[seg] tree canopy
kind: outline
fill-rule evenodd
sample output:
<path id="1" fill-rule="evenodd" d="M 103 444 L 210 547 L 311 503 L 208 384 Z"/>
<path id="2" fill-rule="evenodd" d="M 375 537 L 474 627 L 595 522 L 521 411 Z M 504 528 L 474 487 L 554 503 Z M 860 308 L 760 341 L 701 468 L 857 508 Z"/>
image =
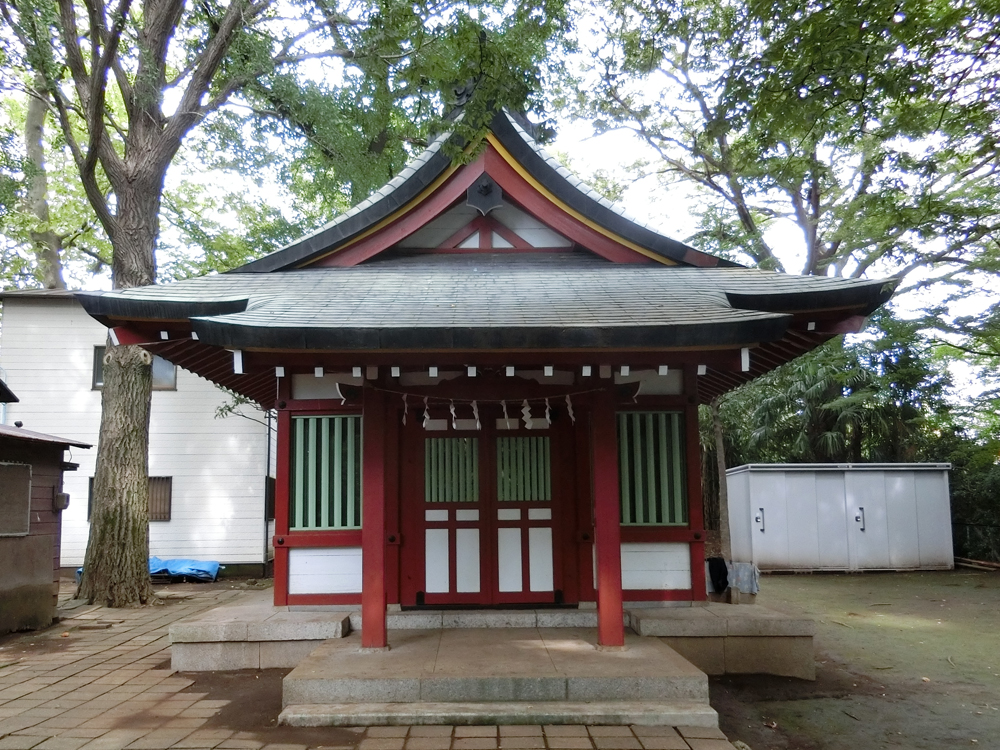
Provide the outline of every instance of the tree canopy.
<path id="1" fill-rule="evenodd" d="M 857 3 L 815 3 L 796 0 L 606 0 L 601 7 L 594 72 L 581 74 L 574 106 L 577 115 L 593 119 L 599 128 L 629 128 L 652 150 L 644 168 L 669 180 L 682 179 L 699 187 L 707 203 L 700 217 L 700 230 L 690 241 L 706 250 L 751 261 L 763 267 L 812 274 L 862 275 L 871 270 L 902 275 L 924 266 L 947 264 L 947 272 L 959 276 L 977 267 L 1000 222 L 997 204 L 997 83 L 1000 76 L 994 53 L 1000 31 L 1000 4 L 927 0 L 903 4 L 874 0 Z M 802 237 L 801 265 L 787 268 L 768 239 L 768 229 L 783 220 L 794 223 Z"/>

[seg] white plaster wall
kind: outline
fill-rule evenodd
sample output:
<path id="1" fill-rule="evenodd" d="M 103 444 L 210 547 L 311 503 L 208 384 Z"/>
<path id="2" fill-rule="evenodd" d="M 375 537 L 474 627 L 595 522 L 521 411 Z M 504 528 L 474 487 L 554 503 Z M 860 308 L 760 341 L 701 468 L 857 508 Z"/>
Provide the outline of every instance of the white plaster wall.
<path id="1" fill-rule="evenodd" d="M 212 383 L 178 367 L 176 391 L 153 391 L 150 433 L 150 476 L 173 476 L 171 521 L 150 523 L 150 554 L 161 557 L 182 557 L 232 563 L 261 563 L 265 555 L 264 488 L 267 438 L 265 425 L 238 417 L 215 419 L 215 409 L 227 399 Z M 105 345 L 106 328 L 88 316 L 74 299 L 4 299 L 0 351 L 0 366 L 6 370 L 7 383 L 20 400 L 7 409 L 7 424 L 22 420 L 25 428 L 93 444 L 90 450 L 73 449 L 72 459 L 80 468 L 65 475 L 65 490 L 71 494 L 70 508 L 63 513 L 62 566 L 77 566 L 83 562 L 90 525 L 86 522 L 88 478 L 93 476 L 100 421 L 101 392 L 92 389 L 93 346 Z"/>
<path id="2" fill-rule="evenodd" d="M 289 550 L 289 594 L 360 593 L 362 584 L 362 549 L 358 547 L 341 547 L 339 548 L 294 548 Z"/>
<path id="3" fill-rule="evenodd" d="M 621 543 L 622 585 L 624 590 L 690 589 L 692 585 L 690 561 L 690 549 L 688 543 L 658 543 Z"/>

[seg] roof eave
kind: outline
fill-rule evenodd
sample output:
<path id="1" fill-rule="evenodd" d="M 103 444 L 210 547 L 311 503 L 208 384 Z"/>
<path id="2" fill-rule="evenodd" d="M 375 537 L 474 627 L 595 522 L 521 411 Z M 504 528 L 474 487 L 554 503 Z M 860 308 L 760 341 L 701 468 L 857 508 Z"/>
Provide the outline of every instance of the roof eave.
<path id="1" fill-rule="evenodd" d="M 840 310 L 850 310 L 855 313 L 868 316 L 892 298 L 897 284 L 895 280 L 873 280 L 865 283 L 825 290 L 815 290 L 787 293 L 750 293 L 726 292 L 727 299 L 733 308 L 766 312 L 801 313 Z"/>
<path id="2" fill-rule="evenodd" d="M 244 312 L 249 301 L 248 297 L 214 301 L 182 301 L 145 298 L 128 297 L 113 293 L 91 292 L 79 292 L 76 296 L 85 311 L 93 317 L 105 323 L 112 319 L 162 321 L 186 320 L 195 317 L 225 315 Z"/>
<path id="3" fill-rule="evenodd" d="M 736 347 L 780 339 L 787 329 L 792 316 L 776 314 L 764 318 L 728 322 L 676 325 L 556 327 L 417 327 L 395 328 L 355 327 L 285 327 L 238 325 L 218 320 L 192 319 L 193 329 L 203 343 L 234 349 L 306 350 L 344 351 L 487 350 L 633 349 L 642 348 L 678 349 L 697 347 Z"/>

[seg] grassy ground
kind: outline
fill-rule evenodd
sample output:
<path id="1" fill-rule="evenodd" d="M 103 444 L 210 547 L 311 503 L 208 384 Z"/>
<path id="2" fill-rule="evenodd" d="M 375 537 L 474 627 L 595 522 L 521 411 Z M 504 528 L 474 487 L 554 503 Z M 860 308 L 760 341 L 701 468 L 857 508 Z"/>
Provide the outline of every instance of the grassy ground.
<path id="1" fill-rule="evenodd" d="M 781 749 L 864 750 L 871 748 L 928 748 L 977 747 L 1000 748 L 1000 573 L 959 570 L 952 572 L 764 576 L 758 603 L 782 611 L 807 614 L 817 620 L 817 682 L 758 676 L 712 679 L 712 704 L 720 713 L 722 728 L 731 739 L 741 739 L 755 750 Z"/>

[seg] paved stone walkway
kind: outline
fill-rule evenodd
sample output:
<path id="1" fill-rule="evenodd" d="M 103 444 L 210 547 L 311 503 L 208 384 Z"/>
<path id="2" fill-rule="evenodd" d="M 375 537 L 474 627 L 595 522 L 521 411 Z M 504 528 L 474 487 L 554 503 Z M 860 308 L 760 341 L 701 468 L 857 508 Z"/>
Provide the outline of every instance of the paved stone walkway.
<path id="1" fill-rule="evenodd" d="M 218 714 L 233 709 L 229 700 L 208 697 L 195 680 L 170 671 L 168 630 L 171 623 L 241 596 L 242 591 L 183 584 L 164 589 L 165 605 L 134 610 L 114 610 L 84 606 L 68 611 L 61 623 L 41 633 L 18 634 L 0 638 L 0 750 L 228 750 L 492 750 L 734 750 L 721 732 L 705 728 L 562 726 L 440 727 L 378 727 L 343 729 L 302 729 L 279 727 L 242 731 L 240 726 L 219 726 Z M 243 704 L 235 709 L 248 715 L 263 708 Z"/>

